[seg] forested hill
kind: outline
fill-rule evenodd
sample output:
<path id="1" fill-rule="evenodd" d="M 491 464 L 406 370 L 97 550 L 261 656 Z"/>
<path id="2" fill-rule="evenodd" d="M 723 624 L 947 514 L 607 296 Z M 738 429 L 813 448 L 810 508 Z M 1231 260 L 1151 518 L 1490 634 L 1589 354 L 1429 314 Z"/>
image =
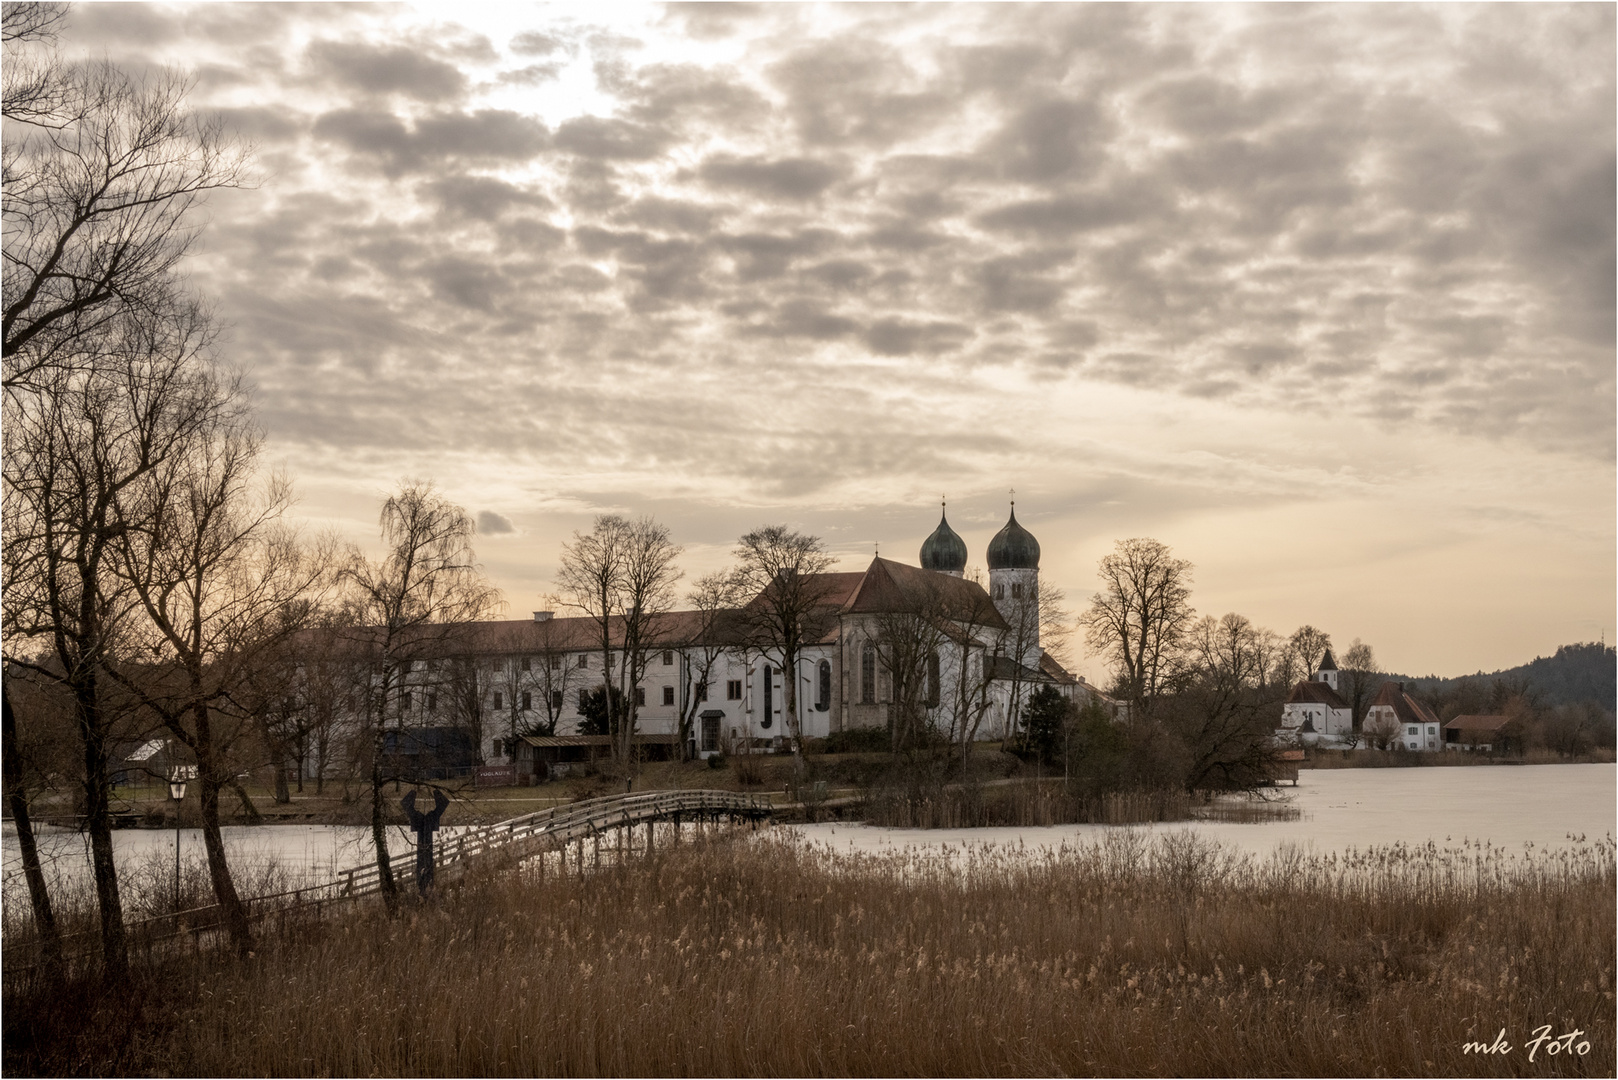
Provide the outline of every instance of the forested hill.
<path id="1" fill-rule="evenodd" d="M 1454 689 L 1466 681 L 1492 682 L 1498 680 L 1515 685 L 1525 683 L 1540 704 L 1549 706 L 1593 702 L 1610 711 L 1615 710 L 1615 686 L 1618 682 L 1618 654 L 1613 647 L 1597 643 L 1582 643 L 1560 646 L 1552 657 L 1536 657 L 1532 662 L 1509 669 L 1454 678 L 1391 676 L 1415 688 L 1440 693 Z"/>

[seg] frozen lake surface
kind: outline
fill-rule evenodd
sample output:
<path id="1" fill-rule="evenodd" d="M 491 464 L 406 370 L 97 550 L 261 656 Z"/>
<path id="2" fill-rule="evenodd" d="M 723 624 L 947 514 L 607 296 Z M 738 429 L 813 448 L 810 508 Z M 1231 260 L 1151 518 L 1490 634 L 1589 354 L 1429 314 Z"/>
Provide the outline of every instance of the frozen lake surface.
<path id="1" fill-rule="evenodd" d="M 1575 765 L 1435 767 L 1303 771 L 1299 787 L 1281 789 L 1302 814 L 1302 820 L 1259 824 L 1184 822 L 1148 827 L 1158 829 L 1191 829 L 1239 849 L 1262 855 L 1284 842 L 1322 853 L 1400 842 L 1457 845 L 1468 839 L 1507 848 L 1559 846 L 1578 834 L 1595 840 L 1618 830 L 1618 765 Z M 272 862 L 296 885 L 331 880 L 338 870 L 367 861 L 371 851 L 368 828 L 350 826 L 278 825 L 223 829 L 235 869 L 244 886 Z M 906 830 L 837 823 L 791 826 L 805 838 L 842 850 L 868 852 L 974 844 L 1050 847 L 1094 840 L 1109 827 L 1085 825 L 957 830 Z M 119 830 L 113 834 L 121 874 L 147 867 L 155 874 L 173 865 L 173 830 Z M 42 850 L 54 878 L 87 876 L 87 839 L 73 831 L 46 830 L 39 836 Z M 20 859 L 14 831 L 8 822 L 3 836 L 6 901 L 21 899 Z M 199 831 L 182 830 L 181 859 L 200 864 L 205 856 Z M 396 856 L 411 856 L 413 840 L 403 828 L 393 828 L 389 847 Z"/>
<path id="2" fill-rule="evenodd" d="M 1597 839 L 1618 830 L 1618 764 L 1418 767 L 1369 769 L 1302 770 L 1299 786 L 1279 789 L 1302 814 L 1302 820 L 1270 823 L 1174 822 L 1144 828 L 1172 830 L 1189 829 L 1244 851 L 1265 855 L 1284 842 L 1321 853 L 1403 842 L 1456 846 L 1468 839 L 1514 850 L 1531 843 L 1539 847 L 1563 845 L 1571 835 Z M 797 826 L 804 836 L 846 851 L 877 851 L 970 843 L 1055 847 L 1064 842 L 1090 842 L 1112 827 L 1091 825 L 943 830 L 874 828 L 848 823 Z"/>

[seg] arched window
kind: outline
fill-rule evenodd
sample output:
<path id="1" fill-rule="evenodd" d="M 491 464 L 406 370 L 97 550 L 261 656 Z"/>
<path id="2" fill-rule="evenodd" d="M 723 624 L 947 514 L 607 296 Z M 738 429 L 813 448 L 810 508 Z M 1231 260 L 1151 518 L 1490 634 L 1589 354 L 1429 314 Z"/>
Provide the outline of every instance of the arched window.
<path id="1" fill-rule="evenodd" d="M 868 642 L 863 646 L 861 661 L 861 704 L 874 704 L 876 700 L 876 650 L 873 643 Z"/>
<path id="2" fill-rule="evenodd" d="M 829 660 L 823 658 L 818 665 L 818 675 L 817 698 L 815 706 L 816 710 L 824 712 L 829 710 L 832 690 L 832 670 Z"/>
<path id="3" fill-rule="evenodd" d="M 926 680 L 926 694 L 925 705 L 929 708 L 936 708 L 941 702 L 940 673 L 940 661 L 938 653 L 934 651 L 927 657 Z"/>

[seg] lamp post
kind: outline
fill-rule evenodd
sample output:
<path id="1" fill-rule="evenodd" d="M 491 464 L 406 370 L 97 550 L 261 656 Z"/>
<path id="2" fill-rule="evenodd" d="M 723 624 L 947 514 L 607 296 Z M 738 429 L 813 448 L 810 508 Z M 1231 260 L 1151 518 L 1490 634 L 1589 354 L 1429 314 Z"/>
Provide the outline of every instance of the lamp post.
<path id="1" fill-rule="evenodd" d="M 170 797 L 174 804 L 175 830 L 175 864 L 174 887 L 174 904 L 176 916 L 180 909 L 180 812 L 187 785 L 184 770 L 173 769 L 169 786 Z"/>

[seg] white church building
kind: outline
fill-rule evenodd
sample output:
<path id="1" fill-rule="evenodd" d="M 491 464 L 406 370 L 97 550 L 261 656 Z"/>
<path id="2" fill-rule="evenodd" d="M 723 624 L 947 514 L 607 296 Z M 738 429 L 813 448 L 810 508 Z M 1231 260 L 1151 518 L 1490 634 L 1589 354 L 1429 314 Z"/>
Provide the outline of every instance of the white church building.
<path id="1" fill-rule="evenodd" d="M 1328 646 L 1319 665 L 1310 678 L 1299 682 L 1292 689 L 1283 707 L 1281 722 L 1277 735 L 1286 741 L 1308 746 L 1333 746 L 1342 744 L 1344 737 L 1352 734 L 1352 708 L 1339 694 L 1338 685 L 1339 672 Z"/>

